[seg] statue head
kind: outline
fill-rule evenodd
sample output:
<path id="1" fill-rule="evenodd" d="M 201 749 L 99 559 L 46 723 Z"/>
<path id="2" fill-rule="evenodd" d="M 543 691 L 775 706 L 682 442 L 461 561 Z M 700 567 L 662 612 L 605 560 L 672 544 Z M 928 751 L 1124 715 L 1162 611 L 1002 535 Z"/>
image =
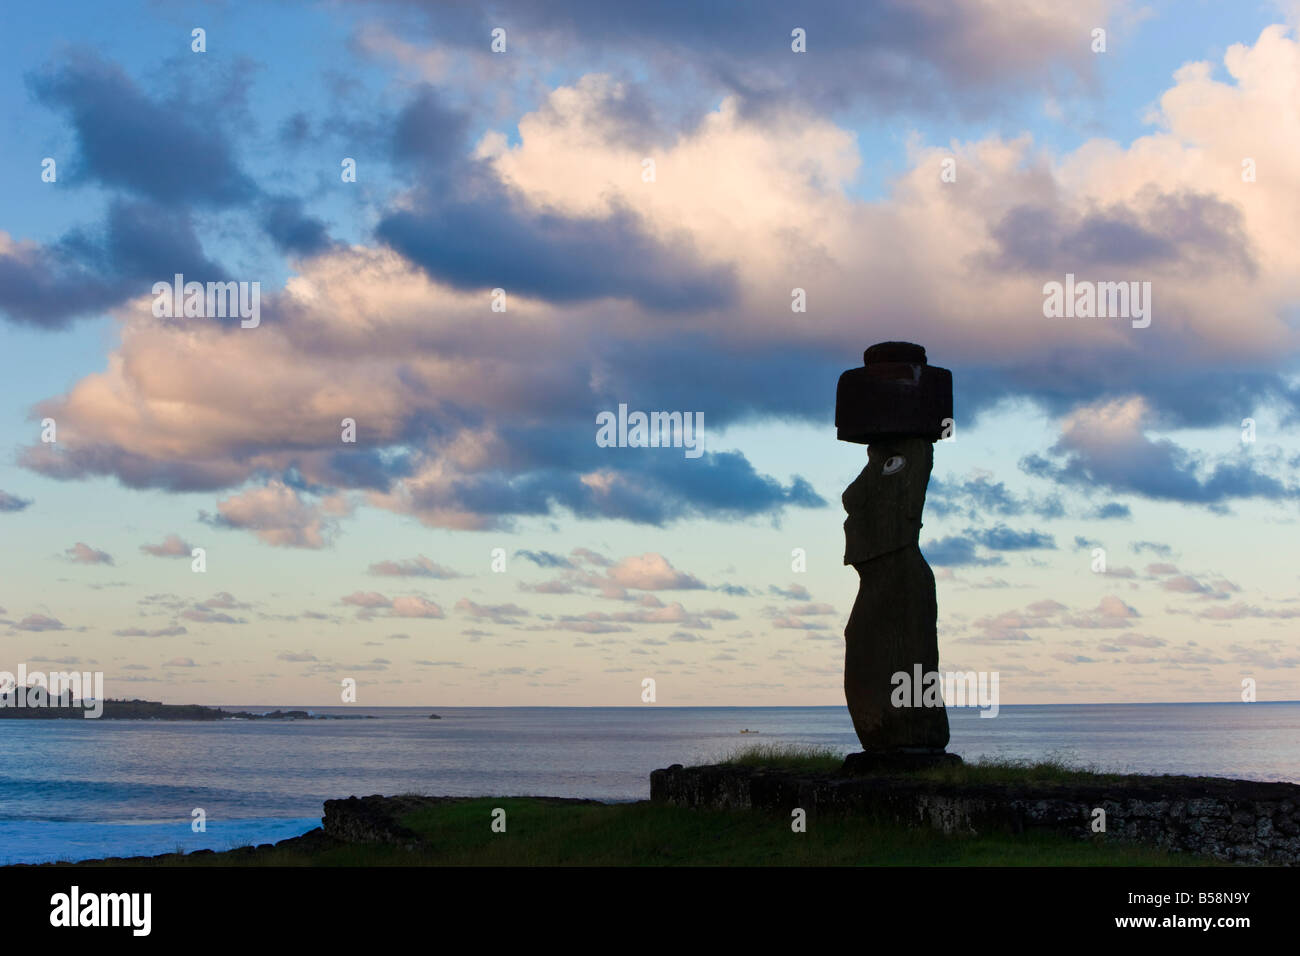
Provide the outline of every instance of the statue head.
<path id="1" fill-rule="evenodd" d="M 868 463 L 855 481 L 845 490 L 842 501 L 849 517 L 845 524 L 847 542 L 846 562 L 855 564 L 918 543 L 926 491 L 933 464 L 934 445 L 926 438 L 902 438 L 875 442 L 868 446 Z"/>

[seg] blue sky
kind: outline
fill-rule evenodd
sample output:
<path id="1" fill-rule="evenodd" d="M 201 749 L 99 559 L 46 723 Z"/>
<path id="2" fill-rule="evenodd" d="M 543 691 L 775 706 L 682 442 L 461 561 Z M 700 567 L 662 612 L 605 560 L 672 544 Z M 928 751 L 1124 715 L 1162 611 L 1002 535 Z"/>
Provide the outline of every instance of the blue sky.
<path id="1" fill-rule="evenodd" d="M 8 185 L 0 223 L 0 635 L 9 665 L 44 661 L 105 670 L 110 694 L 209 703 L 331 704 L 348 676 L 369 704 L 636 704 L 648 676 L 665 704 L 837 703 L 854 572 L 842 566 L 840 492 L 864 462 L 863 448 L 833 440 L 834 378 L 876 340 L 910 338 L 955 375 L 957 438 L 938 447 L 922 545 L 939 578 L 943 666 L 1001 672 L 1003 702 L 1233 700 L 1251 676 L 1263 700 L 1298 697 L 1296 537 L 1299 388 L 1296 329 L 1299 118 L 1282 110 L 1300 78 L 1294 29 L 1275 5 L 1091 3 L 993 18 L 964 3 L 930 16 L 904 4 L 816 4 L 801 20 L 766 2 L 731 17 L 679 3 L 633 12 L 571 0 L 538 15 L 527 3 L 142 4 L 127 13 L 93 4 L 16 4 L 0 44 L 0 175 Z M 151 285 L 176 273 L 262 284 L 262 325 L 154 318 Z M 695 461 L 672 449 L 598 449 L 594 416 L 618 406 L 704 413 L 709 453 Z M 1069 272 L 1098 281 L 1151 281 L 1154 321 L 1045 318 L 1041 287 Z M 358 444 L 339 444 L 342 417 L 357 419 Z M 789 51 L 792 27 L 808 29 L 807 53 Z M 808 291 L 808 313 L 790 312 L 792 288 Z M 58 422 L 58 443 L 39 441 L 45 416 Z M 190 571 L 190 548 L 206 549 L 207 572 Z M 357 160 L 357 182 L 340 181 L 342 159 Z M 207 52 L 191 52 L 192 28 L 206 29 Z M 41 182 L 43 158 L 57 160 L 58 181 Z M 940 181 L 942 159 L 956 159 L 957 182 Z M 1108 573 L 1091 571 L 1095 547 L 1107 550 Z M 488 48 L 496 26 L 508 33 L 505 53 Z M 1106 52 L 1091 51 L 1093 28 L 1107 29 Z M 507 290 L 508 312 L 489 308 L 496 287 Z"/>

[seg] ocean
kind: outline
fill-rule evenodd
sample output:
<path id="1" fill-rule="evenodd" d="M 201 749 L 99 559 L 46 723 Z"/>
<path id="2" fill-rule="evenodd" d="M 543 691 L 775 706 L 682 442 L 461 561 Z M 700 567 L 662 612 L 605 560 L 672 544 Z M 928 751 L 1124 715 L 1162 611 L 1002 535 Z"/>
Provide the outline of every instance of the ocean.
<path id="1" fill-rule="evenodd" d="M 0 863 L 88 859 L 274 842 L 318 827 L 324 800 L 352 795 L 416 793 L 467 796 L 551 795 L 626 801 L 648 798 L 650 770 L 674 763 L 704 763 L 751 743 L 821 745 L 847 753 L 859 748 L 845 707 L 646 707 L 635 708 L 305 708 L 314 713 L 368 714 L 370 720 L 171 722 L 69 719 L 0 721 Z M 1300 783 L 1300 702 L 1003 706 L 995 719 L 980 718 L 978 710 L 950 708 L 951 750 L 970 760 L 985 757 L 1032 759 L 1053 756 L 1102 770 L 1223 776 Z M 203 809 L 207 831 L 195 833 L 190 825 L 195 809 Z M 277 708 L 240 706 L 233 709 L 261 712 Z"/>

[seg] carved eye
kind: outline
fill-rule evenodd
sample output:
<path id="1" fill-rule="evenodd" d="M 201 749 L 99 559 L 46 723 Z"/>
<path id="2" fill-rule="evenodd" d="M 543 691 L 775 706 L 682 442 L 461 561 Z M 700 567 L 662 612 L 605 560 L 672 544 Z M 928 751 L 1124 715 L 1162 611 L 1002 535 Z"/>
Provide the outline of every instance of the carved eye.
<path id="1" fill-rule="evenodd" d="M 895 455 L 889 458 L 884 462 L 883 471 L 883 475 L 891 475 L 899 471 L 904 467 L 906 462 L 904 457 Z"/>

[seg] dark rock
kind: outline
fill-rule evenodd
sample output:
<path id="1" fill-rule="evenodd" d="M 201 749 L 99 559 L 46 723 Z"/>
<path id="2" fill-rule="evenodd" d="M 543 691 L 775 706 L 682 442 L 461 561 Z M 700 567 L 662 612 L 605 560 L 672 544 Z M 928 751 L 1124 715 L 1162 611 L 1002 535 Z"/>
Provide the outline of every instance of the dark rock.
<path id="1" fill-rule="evenodd" d="M 327 835 L 347 843 L 388 843 L 407 844 L 417 839 L 415 833 L 397 822 L 398 818 L 406 813 L 424 806 L 430 798 L 402 796 L 390 797 L 372 795 L 365 797 L 350 797 L 345 800 L 327 800 L 324 805 L 323 829 Z"/>

